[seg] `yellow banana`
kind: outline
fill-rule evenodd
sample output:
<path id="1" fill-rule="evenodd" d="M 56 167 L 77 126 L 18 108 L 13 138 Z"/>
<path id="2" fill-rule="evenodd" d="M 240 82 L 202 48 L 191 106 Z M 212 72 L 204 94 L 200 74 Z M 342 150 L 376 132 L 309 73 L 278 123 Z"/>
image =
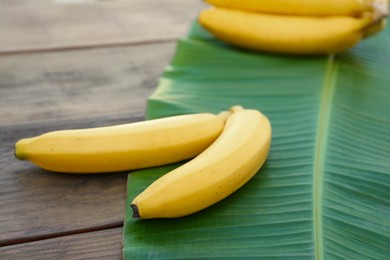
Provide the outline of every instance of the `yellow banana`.
<path id="1" fill-rule="evenodd" d="M 372 10 L 372 4 L 373 0 L 205 0 L 210 4 L 220 7 L 222 7 L 252 11 L 279 14 L 304 15 L 311 15 L 315 16 L 320 15 L 356 15 L 368 10 Z"/>
<path id="2" fill-rule="evenodd" d="M 373 13 L 367 12 L 358 17 L 346 16 L 328 16 L 324 17 L 316 16 L 302 16 L 269 14 L 222 8 L 211 7 L 202 11 L 199 16 L 199 23 L 218 38 L 233 45 L 254 50 L 293 54 L 320 54 L 335 53 L 343 51 L 355 45 L 366 35 L 365 31 L 375 22 L 376 17 Z"/>
<path id="3" fill-rule="evenodd" d="M 134 217 L 143 219 L 152 218 L 171 218 L 185 216 L 201 210 L 223 199 L 238 189 L 253 177 L 258 171 L 266 160 L 269 151 L 271 139 L 271 126 L 268 118 L 258 111 L 235 106 L 231 108 L 232 114 L 228 117 L 223 132 L 213 144 L 198 156 L 181 166 L 159 178 L 134 199 L 131 204 Z"/>
<path id="4" fill-rule="evenodd" d="M 20 159 L 27 160 L 47 170 L 71 173 L 98 173 L 130 170 L 161 165 L 175 162 L 195 157 L 205 149 L 219 136 L 223 129 L 225 120 L 230 112 L 225 111 L 217 115 L 206 113 L 183 115 L 121 125 L 84 129 L 65 130 L 50 132 L 36 137 L 22 139 L 15 144 L 15 156 Z"/>

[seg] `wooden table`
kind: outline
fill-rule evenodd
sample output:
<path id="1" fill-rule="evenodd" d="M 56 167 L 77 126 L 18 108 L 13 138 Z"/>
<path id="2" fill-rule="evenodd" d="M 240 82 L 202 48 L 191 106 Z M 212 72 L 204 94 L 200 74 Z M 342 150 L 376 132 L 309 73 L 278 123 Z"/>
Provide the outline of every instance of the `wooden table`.
<path id="1" fill-rule="evenodd" d="M 122 257 L 122 234 L 125 215 L 125 202 L 127 174 L 122 173 L 95 175 L 70 175 L 45 171 L 29 163 L 14 158 L 14 143 L 21 138 L 38 135 L 51 130 L 90 127 L 124 123 L 143 120 L 147 98 L 154 90 L 164 67 L 168 64 L 174 52 L 177 40 L 185 35 L 190 24 L 204 4 L 198 0 L 187 1 L 177 0 L 118 0 L 114 1 L 58 0 L 7 0 L 0 3 L 0 203 L 0 259 L 117 259 Z"/>

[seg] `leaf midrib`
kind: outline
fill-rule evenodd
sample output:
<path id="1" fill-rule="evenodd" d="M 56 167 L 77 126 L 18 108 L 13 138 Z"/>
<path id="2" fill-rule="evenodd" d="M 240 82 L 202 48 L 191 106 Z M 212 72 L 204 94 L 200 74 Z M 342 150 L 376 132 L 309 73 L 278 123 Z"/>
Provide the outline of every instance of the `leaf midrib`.
<path id="1" fill-rule="evenodd" d="M 320 98 L 320 103 L 317 126 L 317 132 L 315 148 L 314 161 L 313 184 L 313 225 L 315 249 L 315 258 L 318 260 L 324 259 L 322 216 L 323 187 L 324 177 L 324 170 L 327 147 L 331 113 L 331 111 L 334 95 L 335 83 L 337 75 L 337 63 L 335 59 L 335 55 L 329 55 L 328 57 L 325 76 Z"/>

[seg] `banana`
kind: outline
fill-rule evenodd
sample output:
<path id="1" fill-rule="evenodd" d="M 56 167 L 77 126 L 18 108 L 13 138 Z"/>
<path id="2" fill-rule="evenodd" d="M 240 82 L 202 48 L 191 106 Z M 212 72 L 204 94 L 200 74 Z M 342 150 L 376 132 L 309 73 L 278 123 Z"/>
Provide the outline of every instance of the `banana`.
<path id="1" fill-rule="evenodd" d="M 314 16 L 321 15 L 357 15 L 361 13 L 372 9 L 372 5 L 373 0 L 205 0 L 210 4 L 215 6 L 259 12 L 278 14 L 303 15 L 310 15 Z"/>
<path id="2" fill-rule="evenodd" d="M 15 155 L 18 159 L 27 160 L 42 168 L 52 171 L 70 173 L 98 173 L 123 171 L 156 166 L 193 158 L 204 150 L 219 136 L 223 129 L 225 121 L 230 112 L 225 111 L 217 115 L 209 113 L 205 113 L 182 115 L 152 120 L 119 125 L 85 129 L 63 130 L 50 132 L 39 136 L 19 140 L 15 145 Z"/>
<path id="3" fill-rule="evenodd" d="M 249 49 L 254 50 L 293 54 L 324 54 L 341 52 L 355 45 L 367 35 L 366 30 L 370 31 L 370 27 L 377 22 L 375 14 L 371 12 L 366 12 L 360 16 L 356 17 L 348 16 L 306 16 L 269 14 L 224 8 L 211 7 L 201 11 L 198 19 L 201 25 L 214 35 L 217 38 L 230 44 Z"/>
<path id="4" fill-rule="evenodd" d="M 133 217 L 142 219 L 153 218 L 172 218 L 185 216 L 201 210 L 227 197 L 246 183 L 256 174 L 266 160 L 270 148 L 271 136 L 271 126 L 268 118 L 256 110 L 244 109 L 238 105 L 231 108 L 232 113 L 226 121 L 224 130 L 214 143 L 199 155 L 190 161 L 159 178 L 135 198 L 132 202 Z"/>

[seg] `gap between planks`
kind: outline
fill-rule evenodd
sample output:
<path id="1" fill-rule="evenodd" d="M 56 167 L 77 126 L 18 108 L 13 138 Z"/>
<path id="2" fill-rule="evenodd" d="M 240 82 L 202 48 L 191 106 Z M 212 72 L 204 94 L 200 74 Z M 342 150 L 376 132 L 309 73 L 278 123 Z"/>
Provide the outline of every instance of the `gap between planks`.
<path id="1" fill-rule="evenodd" d="M 27 54 L 44 53 L 48 52 L 69 51 L 91 49 L 107 48 L 116 47 L 128 47 L 133 46 L 148 45 L 164 43 L 174 42 L 178 41 L 178 38 L 167 38 L 163 39 L 159 39 L 138 41 L 122 41 L 110 42 L 88 43 L 82 43 L 70 45 L 45 46 L 34 48 L 7 49 L 0 49 L 0 56 L 13 55 Z"/>
<path id="2" fill-rule="evenodd" d="M 123 221 L 118 221 L 112 223 L 96 226 L 86 228 L 70 230 L 65 231 L 61 232 L 52 233 L 39 235 L 22 238 L 18 238 L 0 241 L 0 247 L 4 247 L 9 246 L 21 244 L 33 242 L 45 240 L 57 238 L 68 236 L 88 233 L 106 230 L 112 229 L 119 228 L 123 227 Z"/>

